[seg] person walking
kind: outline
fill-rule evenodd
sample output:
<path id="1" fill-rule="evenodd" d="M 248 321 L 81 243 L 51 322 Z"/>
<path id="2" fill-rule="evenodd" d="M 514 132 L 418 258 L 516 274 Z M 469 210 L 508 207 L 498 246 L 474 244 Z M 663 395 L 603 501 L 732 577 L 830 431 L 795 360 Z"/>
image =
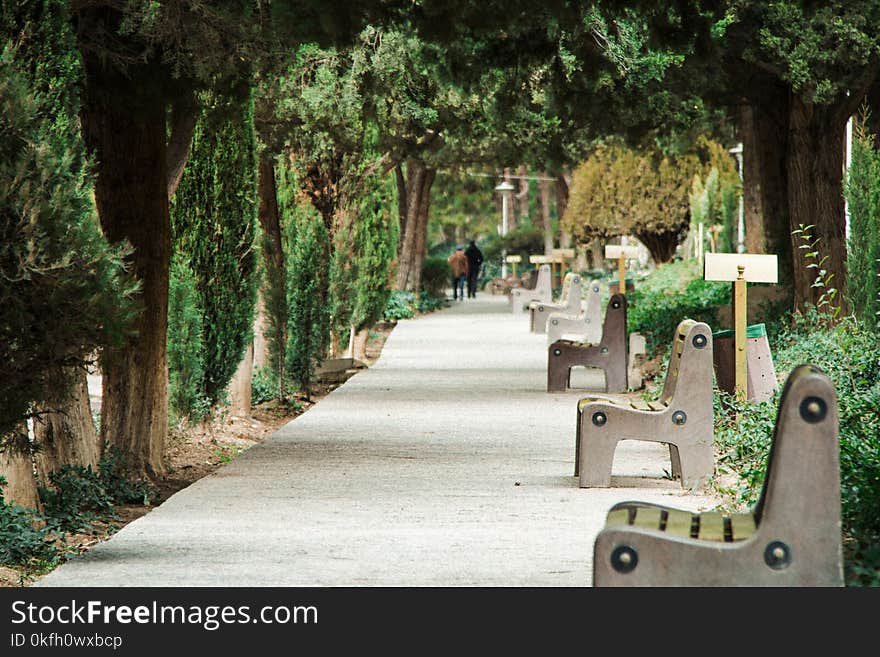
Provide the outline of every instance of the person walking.
<path id="1" fill-rule="evenodd" d="M 468 273 L 468 260 L 463 251 L 462 247 L 458 246 L 452 255 L 449 256 L 448 262 L 452 267 L 454 300 L 463 300 L 465 283 Z"/>
<path id="2" fill-rule="evenodd" d="M 470 240 L 468 248 L 464 252 L 468 262 L 467 286 L 468 298 L 475 298 L 476 294 L 477 284 L 481 266 L 483 262 L 483 254 L 477 246 L 474 240 Z"/>

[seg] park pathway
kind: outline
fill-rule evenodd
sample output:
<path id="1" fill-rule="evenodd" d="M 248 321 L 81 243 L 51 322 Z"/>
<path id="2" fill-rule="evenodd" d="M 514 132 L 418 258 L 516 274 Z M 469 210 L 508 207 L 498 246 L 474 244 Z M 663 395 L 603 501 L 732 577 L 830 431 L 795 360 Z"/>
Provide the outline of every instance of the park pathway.
<path id="1" fill-rule="evenodd" d="M 483 295 L 423 317 L 399 322 L 385 344 L 381 358 L 266 440 L 182 491 L 108 540 L 50 573 L 37 586 L 586 586 L 591 584 L 592 544 L 610 505 L 621 500 L 642 499 L 695 510 L 714 505 L 711 498 L 682 491 L 678 484 L 663 477 L 669 466 L 668 451 L 658 444 L 626 441 L 617 450 L 611 489 L 579 489 L 573 476 L 576 393 L 546 394 L 546 338 L 529 333 L 527 316 L 510 314 L 505 298 Z"/>

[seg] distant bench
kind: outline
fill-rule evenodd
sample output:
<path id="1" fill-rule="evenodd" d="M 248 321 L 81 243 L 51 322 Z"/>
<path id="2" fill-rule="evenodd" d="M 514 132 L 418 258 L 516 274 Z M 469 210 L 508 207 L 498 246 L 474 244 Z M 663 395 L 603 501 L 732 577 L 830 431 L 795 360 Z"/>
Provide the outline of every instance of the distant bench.
<path id="1" fill-rule="evenodd" d="M 625 392 L 627 388 L 626 298 L 622 295 L 616 294 L 610 298 L 606 309 L 601 338 L 598 344 L 565 340 L 557 340 L 548 346 L 547 384 L 547 392 L 563 392 L 570 388 L 571 367 L 579 366 L 600 368 L 604 370 L 606 383 L 605 392 L 616 393 Z"/>
<path id="2" fill-rule="evenodd" d="M 715 512 L 695 513 L 642 502 L 625 502 L 612 507 L 594 545 L 593 586 L 743 586 L 822 587 L 843 585 L 840 495 L 839 426 L 836 394 L 830 379 L 812 365 L 801 365 L 790 374 L 782 394 L 768 458 L 764 484 L 759 501 L 750 513 L 726 514 Z"/>
<path id="3" fill-rule="evenodd" d="M 600 284 L 599 280 L 592 280 L 587 287 L 585 308 L 581 310 L 579 306 L 575 315 L 564 312 L 551 312 L 547 318 L 546 331 L 548 344 L 561 339 L 595 344 L 601 341 L 602 322 Z"/>
<path id="4" fill-rule="evenodd" d="M 534 288 L 526 288 L 520 287 L 514 288 L 510 291 L 509 298 L 511 305 L 511 309 L 514 314 L 524 312 L 526 305 L 533 301 L 546 302 L 548 303 L 552 301 L 552 291 L 551 272 L 550 265 L 544 264 L 539 267 Z"/>
<path id="5" fill-rule="evenodd" d="M 540 301 L 533 301 L 529 303 L 530 321 L 530 331 L 539 334 L 546 332 L 548 318 L 552 312 L 560 312 L 570 316 L 574 316 L 580 313 L 582 304 L 581 277 L 577 274 L 570 272 L 565 275 L 562 290 L 558 303 L 551 303 Z"/>

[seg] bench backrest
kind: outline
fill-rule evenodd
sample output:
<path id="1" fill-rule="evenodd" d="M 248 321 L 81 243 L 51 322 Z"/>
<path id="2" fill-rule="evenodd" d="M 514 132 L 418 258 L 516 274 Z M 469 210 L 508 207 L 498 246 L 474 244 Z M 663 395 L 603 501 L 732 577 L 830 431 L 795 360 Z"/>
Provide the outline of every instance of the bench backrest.
<path id="1" fill-rule="evenodd" d="M 622 342 L 624 346 L 624 359 L 625 359 L 627 340 L 627 301 L 625 296 L 620 294 L 614 294 L 610 298 L 606 306 L 605 316 L 603 322 L 601 342 L 601 346 L 607 346 L 612 342 Z"/>
<path id="2" fill-rule="evenodd" d="M 666 375 L 662 393 L 658 401 L 669 402 L 673 399 L 680 380 L 687 380 L 689 391 L 712 395 L 713 358 L 712 351 L 712 334 L 707 324 L 690 319 L 680 321 L 675 331 Z"/>
<path id="3" fill-rule="evenodd" d="M 548 302 L 552 300 L 552 291 L 551 270 L 549 265 L 543 263 L 538 270 L 538 275 L 534 290 L 529 296 L 533 299 Z"/>
<path id="4" fill-rule="evenodd" d="M 761 496 L 754 510 L 756 523 L 778 535 L 808 535 L 820 553 L 841 552 L 840 539 L 841 512 L 840 507 L 839 424 L 837 397 L 833 384 L 821 370 L 811 365 L 801 365 L 793 370 L 786 382 L 781 397 Z"/>

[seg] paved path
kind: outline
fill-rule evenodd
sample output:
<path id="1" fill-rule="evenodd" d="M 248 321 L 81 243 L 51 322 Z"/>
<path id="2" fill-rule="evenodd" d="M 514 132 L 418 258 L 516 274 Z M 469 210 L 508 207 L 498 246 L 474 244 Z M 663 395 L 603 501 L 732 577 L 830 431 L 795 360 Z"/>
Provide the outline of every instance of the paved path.
<path id="1" fill-rule="evenodd" d="M 573 476 L 575 407 L 580 393 L 546 394 L 546 338 L 529 333 L 527 316 L 511 316 L 502 297 L 483 296 L 421 318 L 399 322 L 384 346 L 381 358 L 268 439 L 173 497 L 108 540 L 38 581 L 37 586 L 589 586 L 593 542 L 610 504 L 627 499 L 644 499 L 696 510 L 713 505 L 711 499 L 682 491 L 678 484 L 662 477 L 669 468 L 668 451 L 654 443 L 623 442 L 617 451 L 611 489 L 579 489 Z"/>

